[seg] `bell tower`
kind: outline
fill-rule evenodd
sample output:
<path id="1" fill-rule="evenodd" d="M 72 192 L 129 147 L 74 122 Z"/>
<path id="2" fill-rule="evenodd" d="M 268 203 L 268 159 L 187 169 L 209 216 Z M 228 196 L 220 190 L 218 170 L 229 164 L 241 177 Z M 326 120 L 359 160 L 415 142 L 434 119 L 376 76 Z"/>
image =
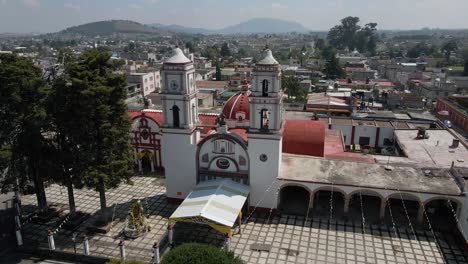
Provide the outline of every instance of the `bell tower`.
<path id="1" fill-rule="evenodd" d="M 283 93 L 281 87 L 281 69 L 280 65 L 273 56 L 270 49 L 266 48 L 264 52 L 264 58 L 256 64 L 253 74 L 253 82 L 250 99 L 250 132 L 254 133 L 273 134 L 278 134 L 282 127 L 283 103 Z"/>
<path id="2" fill-rule="evenodd" d="M 198 122 L 198 115 L 197 96 L 198 90 L 196 87 L 194 73 L 195 75 L 195 70 L 193 64 L 183 53 L 181 49 L 177 47 L 173 52 L 173 56 L 166 61 L 163 65 L 163 71 L 162 75 L 163 81 L 163 91 L 161 95 L 164 117 L 163 128 L 169 128 L 191 130 Z"/>
<path id="3" fill-rule="evenodd" d="M 251 161 L 250 174 L 250 184 L 255 193 L 251 193 L 250 204 L 265 208 L 277 208 L 276 188 L 271 188 L 266 192 L 268 188 L 279 175 L 282 155 L 283 106 L 283 92 L 281 88 L 281 66 L 273 56 L 272 52 L 267 46 L 264 51 L 263 58 L 254 66 L 251 94 L 249 99 L 250 109 L 250 126 L 248 130 L 248 140 L 249 144 L 248 149 Z M 264 192 L 265 198 L 261 199 Z"/>
<path id="4" fill-rule="evenodd" d="M 196 183 L 196 144 L 199 139 L 199 131 L 195 130 L 198 122 L 198 103 L 197 98 L 198 90 L 196 86 L 194 77 L 195 69 L 192 61 L 186 57 L 180 48 L 176 47 L 173 51 L 172 57 L 165 61 L 162 68 L 163 90 L 160 94 L 162 103 L 163 114 L 162 135 L 162 158 L 165 171 L 166 181 L 166 195 L 169 201 L 175 201 L 184 199 L 189 193 Z"/>

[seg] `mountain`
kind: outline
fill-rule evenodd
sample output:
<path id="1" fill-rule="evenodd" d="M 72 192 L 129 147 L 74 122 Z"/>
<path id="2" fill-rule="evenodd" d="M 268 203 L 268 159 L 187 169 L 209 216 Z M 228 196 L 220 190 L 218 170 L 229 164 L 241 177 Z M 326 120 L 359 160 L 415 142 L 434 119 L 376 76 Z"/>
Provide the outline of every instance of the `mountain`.
<path id="1" fill-rule="evenodd" d="M 135 33 L 142 34 L 158 34 L 162 32 L 154 27 L 147 26 L 133 21 L 121 20 L 110 20 L 108 21 L 102 21 L 94 22 L 72 27 L 66 29 L 58 33 L 65 34 L 71 34 L 94 35 L 110 35 L 118 33 L 122 33 L 131 34 Z"/>
<path id="2" fill-rule="evenodd" d="M 266 33 L 277 33 L 300 32 L 310 31 L 302 25 L 296 22 L 288 21 L 280 19 L 268 18 L 256 18 L 241 23 L 216 30 L 211 30 L 207 29 L 199 28 L 186 27 L 178 25 L 172 25 L 152 24 L 148 26 L 150 26 L 158 28 L 162 30 L 178 33 L 201 34 L 237 34 Z"/>
<path id="3" fill-rule="evenodd" d="M 224 34 L 247 33 L 277 33 L 300 32 L 305 32 L 309 30 L 300 24 L 296 22 L 288 21 L 279 19 L 267 18 L 256 18 L 234 25 L 225 28 L 219 31 Z"/>
<path id="4" fill-rule="evenodd" d="M 165 31 L 178 33 L 197 34 L 212 34 L 216 33 L 215 31 L 202 28 L 195 28 L 182 26 L 174 24 L 170 25 L 165 25 L 157 23 L 153 23 L 155 24 L 150 24 L 147 26 L 158 28 Z"/>

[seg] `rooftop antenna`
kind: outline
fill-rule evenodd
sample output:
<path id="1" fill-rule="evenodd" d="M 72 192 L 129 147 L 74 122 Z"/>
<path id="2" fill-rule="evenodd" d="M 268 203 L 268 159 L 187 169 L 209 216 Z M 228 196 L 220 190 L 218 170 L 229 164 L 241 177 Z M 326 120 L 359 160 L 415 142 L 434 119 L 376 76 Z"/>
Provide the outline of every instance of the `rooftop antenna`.
<path id="1" fill-rule="evenodd" d="M 265 36 L 266 42 L 265 49 L 269 49 L 269 38 L 271 38 L 271 35 L 266 34 L 268 35 Z"/>
<path id="2" fill-rule="evenodd" d="M 175 48 L 179 48 L 179 40 L 176 33 L 174 34 L 175 42 Z"/>

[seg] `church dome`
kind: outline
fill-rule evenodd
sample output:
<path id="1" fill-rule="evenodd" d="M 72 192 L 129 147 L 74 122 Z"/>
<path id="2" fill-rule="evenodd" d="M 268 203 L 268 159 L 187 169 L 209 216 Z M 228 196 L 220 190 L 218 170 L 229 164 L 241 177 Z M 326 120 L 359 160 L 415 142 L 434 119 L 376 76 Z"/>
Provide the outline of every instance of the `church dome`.
<path id="1" fill-rule="evenodd" d="M 228 100 L 223 108 L 223 113 L 226 118 L 229 119 L 239 120 L 240 119 L 244 120 L 248 120 L 250 116 L 249 117 L 250 112 L 249 97 L 250 92 L 248 91 L 243 91 L 234 95 Z"/>
<path id="2" fill-rule="evenodd" d="M 271 50 L 267 48 L 264 52 L 264 56 L 263 59 L 258 62 L 257 65 L 277 65 L 279 64 L 277 60 L 274 58 Z"/>
<path id="3" fill-rule="evenodd" d="M 176 47 L 173 51 L 173 53 L 171 57 L 164 63 L 169 64 L 182 64 L 191 63 L 191 60 L 186 57 L 183 52 L 180 48 Z"/>

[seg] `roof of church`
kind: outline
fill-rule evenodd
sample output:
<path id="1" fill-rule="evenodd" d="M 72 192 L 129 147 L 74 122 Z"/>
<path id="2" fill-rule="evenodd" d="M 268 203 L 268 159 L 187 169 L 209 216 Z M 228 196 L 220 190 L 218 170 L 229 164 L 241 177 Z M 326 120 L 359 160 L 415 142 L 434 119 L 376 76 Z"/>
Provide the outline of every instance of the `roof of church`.
<path id="1" fill-rule="evenodd" d="M 260 65 L 275 65 L 279 64 L 277 60 L 274 58 L 271 50 L 267 48 L 264 52 L 264 58 L 255 64 Z"/>
<path id="2" fill-rule="evenodd" d="M 283 140 L 282 149 L 283 147 L 283 152 L 293 154 L 313 156 L 322 157 L 324 156 L 325 140 L 325 126 L 324 122 L 320 121 L 310 120 L 286 120 L 284 125 Z"/>
<path id="3" fill-rule="evenodd" d="M 183 52 L 180 48 L 176 47 L 173 51 L 172 57 L 165 61 L 165 63 L 170 64 L 184 64 L 189 63 L 192 61 L 186 57 Z"/>
<path id="4" fill-rule="evenodd" d="M 249 98 L 250 91 L 241 91 L 243 92 L 239 92 L 231 97 L 226 103 L 223 108 L 223 112 L 224 116 L 228 119 L 236 119 L 236 113 L 239 112 L 244 112 L 245 114 L 245 119 L 249 120 L 250 109 L 249 102 Z"/>

